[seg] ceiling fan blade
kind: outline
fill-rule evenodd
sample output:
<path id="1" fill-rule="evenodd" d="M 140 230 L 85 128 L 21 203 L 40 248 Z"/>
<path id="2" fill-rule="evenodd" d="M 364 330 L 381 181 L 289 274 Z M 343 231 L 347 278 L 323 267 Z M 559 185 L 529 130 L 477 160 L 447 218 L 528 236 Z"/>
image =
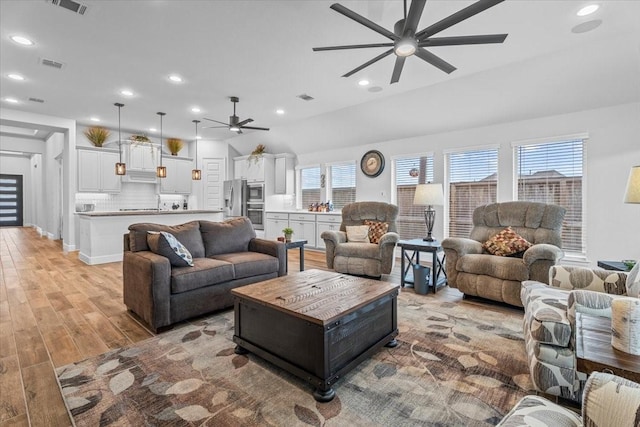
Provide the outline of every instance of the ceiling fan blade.
<path id="1" fill-rule="evenodd" d="M 337 3 L 335 3 L 330 6 L 330 8 L 347 17 L 365 26 L 394 41 L 399 38 L 392 32 L 371 21 L 368 19 Z"/>
<path id="2" fill-rule="evenodd" d="M 407 31 L 411 30 L 410 36 L 413 36 L 417 30 L 418 24 L 423 12 L 427 0 L 412 0 L 407 17 L 405 20 L 405 23 L 403 31 L 403 35 L 407 35 Z"/>
<path id="3" fill-rule="evenodd" d="M 253 122 L 253 119 L 249 118 L 237 123 L 237 126 L 241 127 L 245 125 L 246 124 Z"/>
<path id="4" fill-rule="evenodd" d="M 415 52 L 415 56 L 416 56 L 445 72 L 448 74 L 456 70 L 456 67 L 448 63 L 437 56 L 428 51 L 423 48 L 419 47 Z"/>
<path id="5" fill-rule="evenodd" d="M 398 56 L 396 59 L 394 69 L 392 74 L 391 83 L 390 81 L 391 84 L 396 83 L 398 82 L 405 62 L 406 57 L 402 57 Z"/>
<path id="6" fill-rule="evenodd" d="M 257 127 L 246 126 L 242 126 L 242 129 L 260 130 L 268 131 L 270 130 L 269 128 Z"/>
<path id="7" fill-rule="evenodd" d="M 463 45 L 480 44 L 503 43 L 508 34 L 494 34 L 492 35 L 457 36 L 445 37 L 429 38 L 417 44 L 421 47 L 444 46 Z"/>
<path id="8" fill-rule="evenodd" d="M 203 126 L 202 129 L 215 128 L 213 129 L 218 128 L 227 128 L 230 126 L 226 125 L 224 126 Z"/>
<path id="9" fill-rule="evenodd" d="M 343 77 L 348 77 L 361 70 L 391 54 L 393 51 L 393 49 L 389 49 L 371 60 L 350 71 L 342 76 Z"/>
<path id="10" fill-rule="evenodd" d="M 504 1 L 505 0 L 480 0 L 467 7 L 433 24 L 417 33 L 416 32 L 416 37 L 419 41 L 425 39 L 450 27 L 479 13 Z"/>
<path id="11" fill-rule="evenodd" d="M 229 124 L 227 123 L 215 120 L 204 117 L 202 118 L 205 120 L 206 120 L 221 124 L 227 126 L 229 126 Z"/>
<path id="12" fill-rule="evenodd" d="M 367 48 L 386 47 L 390 47 L 394 45 L 393 43 L 376 43 L 374 44 L 368 44 L 350 45 L 334 46 L 324 47 L 312 48 L 313 51 L 326 51 L 337 50 L 354 49 Z"/>

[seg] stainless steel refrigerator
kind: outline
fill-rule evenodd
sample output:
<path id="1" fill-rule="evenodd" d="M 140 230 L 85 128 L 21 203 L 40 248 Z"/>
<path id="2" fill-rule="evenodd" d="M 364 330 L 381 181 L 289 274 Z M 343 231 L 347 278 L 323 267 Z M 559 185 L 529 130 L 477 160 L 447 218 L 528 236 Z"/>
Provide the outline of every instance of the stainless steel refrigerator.
<path id="1" fill-rule="evenodd" d="M 224 212 L 224 217 L 230 217 L 247 216 L 247 194 L 246 187 L 247 185 L 246 180 L 239 179 L 229 180 L 223 182 Z"/>

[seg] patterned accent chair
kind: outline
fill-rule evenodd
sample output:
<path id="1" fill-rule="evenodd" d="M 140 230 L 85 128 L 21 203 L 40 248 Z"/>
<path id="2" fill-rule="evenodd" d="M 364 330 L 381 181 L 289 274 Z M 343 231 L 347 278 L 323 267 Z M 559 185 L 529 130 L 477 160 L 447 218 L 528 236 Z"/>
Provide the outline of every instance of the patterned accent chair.
<path id="1" fill-rule="evenodd" d="M 399 239 L 396 221 L 398 214 L 398 206 L 389 203 L 368 201 L 351 203 L 342 208 L 342 221 L 339 231 L 324 231 L 320 237 L 325 240 L 327 266 L 340 273 L 375 277 L 379 277 L 383 274 L 390 274 L 393 268 L 395 260 L 395 246 Z M 366 220 L 389 223 L 387 233 L 382 236 L 377 244 L 371 243 L 347 242 L 346 226 L 363 225 Z"/>
<path id="2" fill-rule="evenodd" d="M 445 238 L 442 243 L 446 257 L 445 267 L 449 286 L 458 289 L 466 295 L 477 296 L 521 307 L 520 291 L 522 281 L 533 280 L 544 282 L 548 280 L 549 268 L 560 260 L 564 255 L 561 249 L 561 229 L 565 213 L 565 209 L 557 205 L 533 202 L 515 201 L 513 202 L 495 203 L 477 207 L 473 213 L 473 228 L 469 238 Z M 509 226 L 533 245 L 520 257 L 499 256 L 490 254 L 483 249 L 483 243 Z"/>
<path id="3" fill-rule="evenodd" d="M 521 296 L 525 311 L 524 320 L 524 336 L 531 378 L 535 388 L 540 392 L 580 402 L 588 375 L 576 369 L 575 342 L 575 323 L 576 313 L 582 312 L 611 318 L 611 303 L 614 298 L 627 295 L 637 298 L 640 284 L 636 268 L 629 273 L 579 267 L 552 266 L 549 273 L 549 284 L 533 281 L 523 281 Z"/>
<path id="4" fill-rule="evenodd" d="M 536 396 L 524 396 L 497 426 L 504 427 L 542 426 L 555 427 L 637 427 L 640 423 L 640 385 L 636 383 L 614 375 L 595 371 L 589 378 L 585 385 L 585 390 L 582 399 L 582 417 L 571 410 L 556 404 L 542 397 Z"/>

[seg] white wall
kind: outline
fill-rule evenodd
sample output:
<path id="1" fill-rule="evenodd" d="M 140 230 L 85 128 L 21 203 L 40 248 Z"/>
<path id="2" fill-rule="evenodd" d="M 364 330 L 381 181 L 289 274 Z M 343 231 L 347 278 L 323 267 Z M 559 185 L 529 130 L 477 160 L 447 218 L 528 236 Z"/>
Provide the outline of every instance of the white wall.
<path id="1" fill-rule="evenodd" d="M 391 201 L 391 161 L 393 156 L 425 152 L 434 152 L 435 158 L 434 166 L 435 182 L 444 182 L 444 150 L 499 144 L 499 201 L 511 200 L 513 181 L 513 155 L 511 143 L 517 141 L 566 135 L 586 132 L 590 135 L 586 145 L 586 187 L 584 191 L 586 199 L 586 237 L 588 263 L 594 264 L 599 260 L 640 259 L 640 205 L 623 204 L 622 200 L 629 171 L 632 165 L 640 165 L 640 102 L 610 107 L 464 130 L 391 141 L 375 144 L 298 155 L 299 165 L 308 165 L 346 160 L 357 160 L 357 200 L 370 200 Z M 386 166 L 384 172 L 376 178 L 368 178 L 359 171 L 359 159 L 369 149 L 377 149 L 386 156 Z M 444 208 L 438 207 L 434 235 L 441 238 L 444 231 Z"/>

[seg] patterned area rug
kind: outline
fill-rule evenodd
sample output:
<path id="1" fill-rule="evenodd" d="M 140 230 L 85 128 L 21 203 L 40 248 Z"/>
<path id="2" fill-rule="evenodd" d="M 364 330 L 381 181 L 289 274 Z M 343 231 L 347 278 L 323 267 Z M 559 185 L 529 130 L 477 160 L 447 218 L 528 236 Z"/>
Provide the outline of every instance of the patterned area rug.
<path id="1" fill-rule="evenodd" d="M 457 303 L 438 302 L 409 290 L 401 293 L 398 300 L 399 345 L 395 348 L 384 348 L 339 380 L 335 386 L 336 396 L 330 403 L 318 403 L 313 399 L 311 386 L 254 355 L 235 355 L 233 341 L 233 311 L 212 315 L 132 346 L 115 350 L 87 360 L 59 368 L 57 374 L 65 402 L 77 426 L 133 425 L 166 426 L 188 425 L 279 426 L 371 426 L 375 425 L 430 426 L 494 426 L 520 398 L 532 390 L 527 367 L 522 332 L 522 312 L 464 301 Z"/>

